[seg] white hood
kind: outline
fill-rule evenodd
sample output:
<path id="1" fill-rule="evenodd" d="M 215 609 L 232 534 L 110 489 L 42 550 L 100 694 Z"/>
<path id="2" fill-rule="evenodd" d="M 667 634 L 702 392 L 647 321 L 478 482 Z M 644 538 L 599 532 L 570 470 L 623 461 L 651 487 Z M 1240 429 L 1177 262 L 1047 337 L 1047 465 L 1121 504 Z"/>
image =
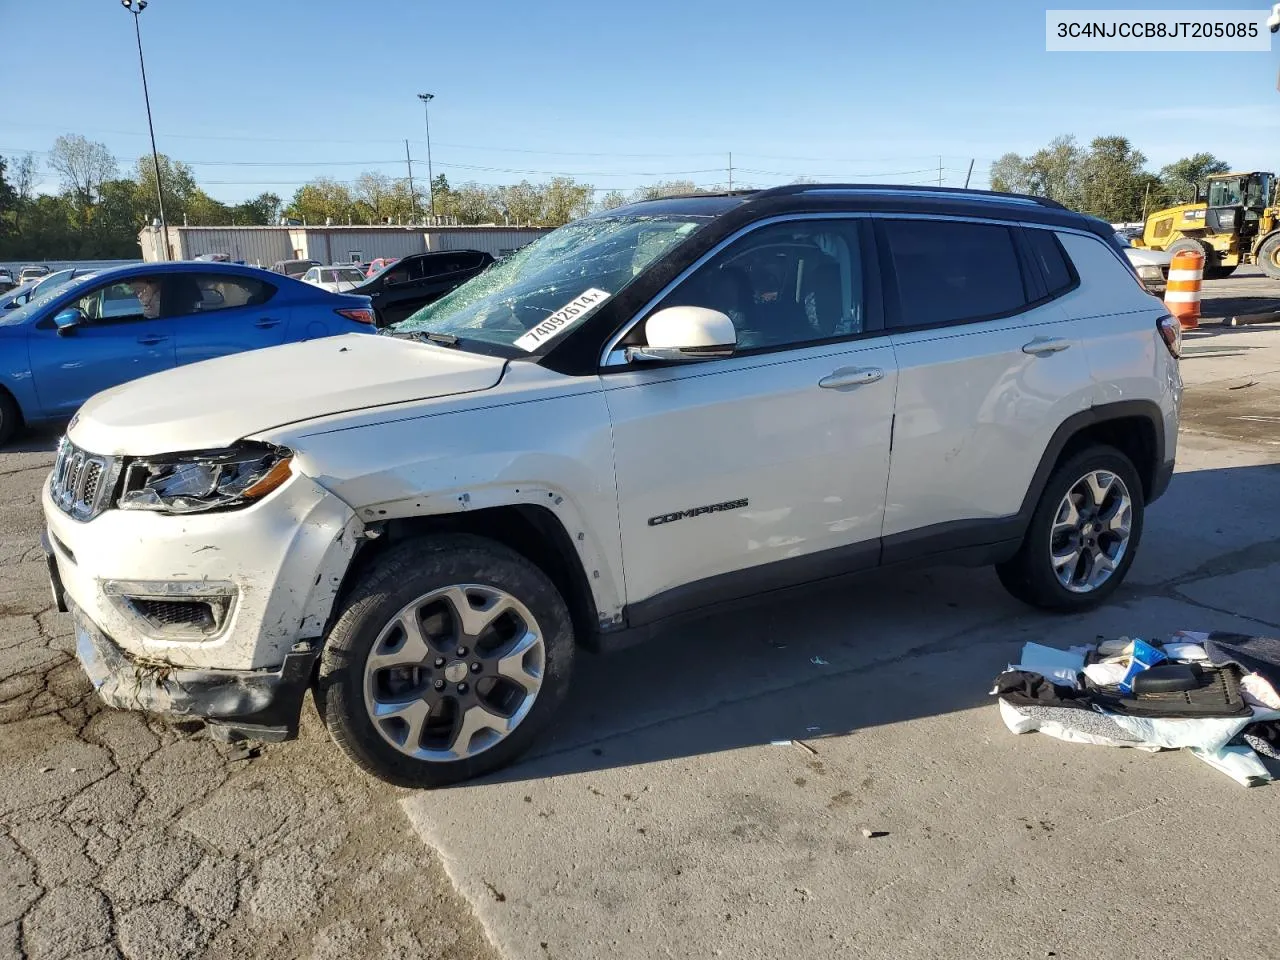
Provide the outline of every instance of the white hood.
<path id="1" fill-rule="evenodd" d="M 498 384 L 506 362 L 502 359 L 386 336 L 350 334 L 252 351 L 185 366 L 146 377 L 101 392 L 85 403 L 68 429 L 71 441 L 96 454 L 145 456 L 171 452 L 225 447 L 250 434 L 301 421 L 345 411 L 484 390 Z"/>

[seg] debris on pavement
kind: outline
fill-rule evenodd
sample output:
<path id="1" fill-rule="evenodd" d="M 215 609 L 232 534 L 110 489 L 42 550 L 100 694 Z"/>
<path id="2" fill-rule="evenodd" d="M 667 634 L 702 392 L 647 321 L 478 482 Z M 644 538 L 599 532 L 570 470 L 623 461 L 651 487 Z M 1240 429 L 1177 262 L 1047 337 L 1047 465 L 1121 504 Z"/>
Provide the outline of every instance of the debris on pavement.
<path id="1" fill-rule="evenodd" d="M 815 656 L 810 659 L 810 661 L 812 664 L 820 666 L 829 665 L 829 661 L 825 659 L 820 656 Z"/>
<path id="2" fill-rule="evenodd" d="M 863 837 L 867 839 L 873 839 L 888 836 L 888 831 L 874 830 L 867 828 L 863 828 L 861 831 Z"/>
<path id="3" fill-rule="evenodd" d="M 1024 644 L 1019 663 L 1008 667 L 997 679 L 992 694 L 998 697 L 1002 720 L 1013 733 L 1041 732 L 1065 741 L 1134 748 L 1151 752 L 1182 748 L 1247 787 L 1280 779 L 1280 640 L 1233 633 L 1180 631 L 1166 641 L 1119 637 L 1062 650 L 1033 643 Z"/>

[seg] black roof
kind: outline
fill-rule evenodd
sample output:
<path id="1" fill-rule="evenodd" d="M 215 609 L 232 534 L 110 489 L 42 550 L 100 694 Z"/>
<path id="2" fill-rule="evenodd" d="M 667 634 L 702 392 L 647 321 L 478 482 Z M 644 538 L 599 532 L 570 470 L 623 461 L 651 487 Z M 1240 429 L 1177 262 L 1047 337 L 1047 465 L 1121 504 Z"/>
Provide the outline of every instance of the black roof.
<path id="1" fill-rule="evenodd" d="M 763 190 L 692 194 L 633 203 L 594 216 L 649 216 L 672 215 L 718 217 L 733 212 L 733 219 L 753 220 L 766 216 L 792 212 L 851 211 L 922 213 L 1033 222 L 1084 229 L 1106 238 L 1112 231 L 1107 223 L 1069 210 L 1053 200 L 1029 195 L 960 188 L 874 184 L 795 184 Z"/>

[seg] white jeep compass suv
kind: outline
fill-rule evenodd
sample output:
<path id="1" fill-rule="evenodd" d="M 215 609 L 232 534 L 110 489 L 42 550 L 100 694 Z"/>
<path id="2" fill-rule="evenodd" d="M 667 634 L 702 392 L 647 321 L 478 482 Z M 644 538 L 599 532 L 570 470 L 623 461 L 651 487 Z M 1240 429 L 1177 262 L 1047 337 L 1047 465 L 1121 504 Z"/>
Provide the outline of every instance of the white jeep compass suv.
<path id="1" fill-rule="evenodd" d="M 1173 470 L 1180 391 L 1178 326 L 1138 282 L 1108 226 L 1033 197 L 937 189 L 798 185 L 771 190 L 655 200 L 589 216 L 542 238 L 378 337 L 347 336 L 265 349 L 154 375 L 94 396 L 71 423 L 43 497 L 54 596 L 74 615 L 80 661 L 108 705 L 205 719 L 219 736 L 293 737 L 308 688 L 336 742 L 363 768 L 393 783 L 430 787 L 474 776 L 510 762 L 551 719 L 567 694 L 576 646 L 619 646 L 694 610 L 885 565 L 945 561 L 993 565 L 1012 594 L 1039 607 L 1073 612 L 1099 603 L 1122 582 L 1140 542 L 1145 507 L 1164 492 Z"/>

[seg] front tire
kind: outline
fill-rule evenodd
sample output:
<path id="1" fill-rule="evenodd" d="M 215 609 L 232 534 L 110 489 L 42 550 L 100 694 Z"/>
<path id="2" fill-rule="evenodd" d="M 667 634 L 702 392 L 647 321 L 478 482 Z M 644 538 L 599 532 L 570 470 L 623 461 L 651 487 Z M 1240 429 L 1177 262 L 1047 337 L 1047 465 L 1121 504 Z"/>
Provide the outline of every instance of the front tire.
<path id="1" fill-rule="evenodd" d="M 1141 481 L 1129 457 L 1113 447 L 1098 445 L 1085 449 L 1057 467 L 1044 488 L 1019 551 L 1011 560 L 997 566 L 998 577 L 1009 592 L 1021 601 L 1043 609 L 1064 612 L 1084 611 L 1100 605 L 1119 587 L 1133 561 L 1141 537 L 1145 504 Z"/>
<path id="2" fill-rule="evenodd" d="M 506 765 L 527 748 L 567 695 L 575 648 L 571 619 L 564 601 L 548 577 L 527 559 L 499 543 L 471 535 L 448 535 L 404 543 L 381 557 L 353 588 L 325 644 L 316 691 L 317 705 L 335 743 L 358 765 L 379 779 L 406 787 L 437 787 L 477 777 Z"/>
<path id="3" fill-rule="evenodd" d="M 1258 250 L 1257 261 L 1259 266 L 1267 277 L 1280 280 L 1280 231 L 1273 234 L 1261 244 Z"/>

